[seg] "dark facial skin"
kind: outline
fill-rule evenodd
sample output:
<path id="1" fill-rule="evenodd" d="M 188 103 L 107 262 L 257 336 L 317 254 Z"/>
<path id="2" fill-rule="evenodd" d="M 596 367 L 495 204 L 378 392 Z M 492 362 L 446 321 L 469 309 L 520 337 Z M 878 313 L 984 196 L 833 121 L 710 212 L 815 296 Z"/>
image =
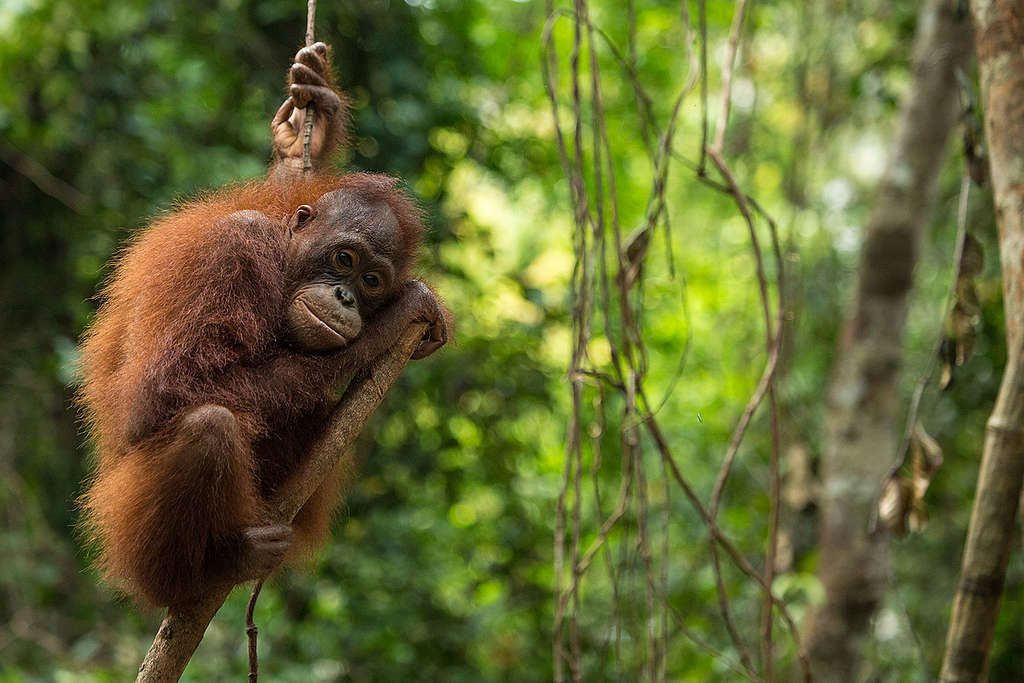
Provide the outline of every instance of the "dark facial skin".
<path id="1" fill-rule="evenodd" d="M 370 202 L 344 190 L 337 190 L 321 197 L 313 206 L 303 205 L 296 210 L 288 222 L 291 238 L 288 260 L 293 266 L 289 277 L 294 286 L 285 317 L 288 339 L 301 350 L 312 352 L 330 352 L 344 347 L 360 333 L 364 321 L 395 297 L 397 290 L 397 272 L 403 265 L 394 261 L 404 252 L 397 219 L 385 202 Z"/>

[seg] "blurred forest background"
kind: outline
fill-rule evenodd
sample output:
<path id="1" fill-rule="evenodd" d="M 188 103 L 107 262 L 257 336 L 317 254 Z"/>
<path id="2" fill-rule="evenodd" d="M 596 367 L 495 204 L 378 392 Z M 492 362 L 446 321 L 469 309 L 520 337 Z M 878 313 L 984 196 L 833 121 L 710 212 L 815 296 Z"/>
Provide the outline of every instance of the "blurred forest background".
<path id="1" fill-rule="evenodd" d="M 545 28 L 560 56 L 552 82 L 563 132 L 571 133 L 573 20 L 540 2 L 465 0 L 359 0 L 318 6 L 317 38 L 332 44 L 338 80 L 354 100 L 352 147 L 338 165 L 401 175 L 424 206 L 431 230 L 420 265 L 457 317 L 457 345 L 407 368 L 361 439 L 361 477 L 349 494 L 332 542 L 308 570 L 286 572 L 265 588 L 258 609 L 262 672 L 273 681 L 550 681 L 564 633 L 573 675 L 588 679 L 730 681 L 749 675 L 732 629 L 757 660 L 763 591 L 728 560 L 709 560 L 708 528 L 649 447 L 633 465 L 627 503 L 575 595 L 571 620 L 564 612 L 566 535 L 580 535 L 570 553 L 591 545 L 619 495 L 632 425 L 604 430 L 599 403 L 624 410 L 599 373 L 590 373 L 582 424 L 575 424 L 570 384 L 579 289 L 573 191 L 560 155 L 545 78 Z M 4 0 L 0 7 L 0 250 L 0 681 L 128 680 L 152 639 L 161 614 L 140 612 L 98 584 L 75 532 L 75 502 L 91 458 L 72 407 L 77 339 L 93 313 L 105 263 L 129 234 L 178 198 L 262 173 L 269 159 L 269 119 L 282 100 L 287 68 L 304 32 L 305 3 L 292 0 L 147 1 Z M 918 3 L 876 0 L 778 1 L 753 3 L 739 33 L 728 131 L 721 148 L 738 183 L 776 223 L 785 271 L 784 337 L 775 377 L 779 448 L 775 451 L 768 403 L 756 411 L 721 498 L 718 524 L 741 555 L 762 568 L 771 528 L 772 452 L 780 456 L 781 500 L 772 585 L 798 625 L 822 602 L 817 499 L 826 405 L 840 328 L 854 294 L 860 245 L 895 132 L 900 102 L 910 87 Z M 670 225 L 646 233 L 642 315 L 646 392 L 678 465 L 703 502 L 709 499 L 732 433 L 765 367 L 765 323 L 747 225 L 730 196 L 702 182 L 695 170 L 703 139 L 699 86 L 681 101 L 670 152 L 652 165 L 650 131 L 632 83 L 643 84 L 650 119 L 665 122 L 692 72 L 691 50 L 700 50 L 672 2 L 596 0 L 589 5 L 617 190 L 617 219 L 627 234 L 651 220 L 652 184 L 669 163 L 662 194 Z M 991 195 L 975 187 L 966 204 L 965 223 L 987 258 L 976 285 L 972 351 L 943 391 L 938 370 L 921 400 L 920 421 L 944 453 L 924 500 L 928 524 L 890 542 L 886 589 L 861 649 L 866 680 L 931 681 L 939 670 L 985 431 L 1004 361 L 1002 298 Z M 946 324 L 965 157 L 960 126 L 953 131 L 922 242 L 903 343 L 899 424 Z M 237 590 L 214 621 L 183 680 L 220 680 L 245 676 L 244 590 Z M 1023 571 L 1018 540 L 1010 565 L 992 659 L 991 680 L 1020 680 L 1024 647 Z M 707 0 L 708 84 L 714 126 L 735 3 Z M 776 617 L 777 677 L 796 676 L 795 641 Z M 593 366 L 614 362 L 600 333 L 587 346 Z M 574 460 L 566 439 L 578 432 L 588 444 L 587 459 Z M 770 284 L 777 273 L 763 222 L 759 223 Z M 969 66 L 959 99 L 977 98 Z M 718 581 L 729 601 L 730 622 L 723 620 Z M 574 505 L 587 522 L 566 529 Z M 978 113 L 968 111 L 963 126 L 978 130 Z"/>

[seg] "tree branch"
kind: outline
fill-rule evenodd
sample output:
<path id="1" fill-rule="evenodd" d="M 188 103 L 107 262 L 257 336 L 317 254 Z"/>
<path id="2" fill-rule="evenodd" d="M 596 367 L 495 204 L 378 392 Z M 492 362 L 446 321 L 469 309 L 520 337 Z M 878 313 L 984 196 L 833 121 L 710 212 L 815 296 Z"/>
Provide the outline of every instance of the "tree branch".
<path id="1" fill-rule="evenodd" d="M 371 367 L 368 373 L 355 380 L 348 388 L 336 407 L 324 433 L 311 450 L 300 469 L 267 505 L 274 523 L 289 523 L 336 464 L 341 456 L 352 446 L 367 421 L 408 362 L 426 328 L 426 323 L 418 323 L 410 326 L 390 351 Z M 170 607 L 140 668 L 136 683 L 159 683 L 177 681 L 201 640 L 209 623 L 230 592 L 232 587 L 220 587 L 193 603 Z"/>
<path id="2" fill-rule="evenodd" d="M 16 171 L 31 181 L 39 190 L 58 201 L 77 213 L 84 214 L 94 206 L 90 197 L 67 182 L 55 176 L 41 163 L 8 143 L 0 142 L 0 158 Z"/>

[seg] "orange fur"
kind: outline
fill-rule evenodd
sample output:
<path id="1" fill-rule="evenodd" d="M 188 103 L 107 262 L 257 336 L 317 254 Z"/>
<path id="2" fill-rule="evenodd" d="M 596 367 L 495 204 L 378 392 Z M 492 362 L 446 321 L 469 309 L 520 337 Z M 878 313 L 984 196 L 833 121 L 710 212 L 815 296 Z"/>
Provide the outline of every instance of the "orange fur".
<path id="1" fill-rule="evenodd" d="M 263 502 L 290 474 L 326 421 L 331 387 L 342 370 L 348 372 L 368 364 L 392 342 L 414 311 L 402 309 L 401 297 L 367 326 L 354 343 L 333 354 L 314 355 L 290 348 L 282 340 L 283 311 L 290 298 L 287 219 L 301 204 L 311 204 L 328 192 L 342 188 L 363 199 L 386 202 L 397 217 L 402 241 L 395 264 L 399 285 L 405 285 L 423 229 L 418 210 L 390 177 L 366 174 L 335 175 L 320 173 L 305 178 L 252 182 L 205 195 L 159 217 L 115 258 L 113 275 L 102 290 L 100 310 L 85 337 L 82 354 L 80 403 L 97 451 L 96 469 L 83 500 L 85 530 L 102 548 L 98 563 L 106 578 L 148 604 L 166 605 L 195 596 L 214 582 L 231 580 L 231 559 L 238 551 L 240 529 L 262 523 Z M 337 476 L 322 488 L 295 520 L 297 542 L 308 547 L 323 540 L 338 495 Z M 213 404 L 229 412 L 195 410 Z"/>

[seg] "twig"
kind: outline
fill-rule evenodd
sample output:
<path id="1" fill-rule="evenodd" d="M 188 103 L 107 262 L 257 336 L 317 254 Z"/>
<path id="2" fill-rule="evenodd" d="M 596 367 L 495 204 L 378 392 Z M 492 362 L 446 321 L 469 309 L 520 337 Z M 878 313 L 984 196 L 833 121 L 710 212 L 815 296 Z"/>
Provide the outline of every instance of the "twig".
<path id="1" fill-rule="evenodd" d="M 246 633 L 249 639 L 249 683 L 256 683 L 258 667 L 257 640 L 258 630 L 253 621 L 253 614 L 256 602 L 263 584 L 262 578 L 254 586 L 250 599 L 247 611 Z M 316 112 L 314 104 L 311 99 L 307 104 L 305 110 L 303 142 L 303 174 L 311 174 L 313 169 L 311 155 L 312 139 Z M 314 38 L 316 0 L 307 0 L 307 21 L 305 37 L 305 47 L 313 46 Z"/>
<path id="2" fill-rule="evenodd" d="M 256 602 L 263 584 L 263 579 L 259 579 L 254 586 L 250 599 L 247 611 L 246 632 L 248 636 L 249 648 L 249 683 L 256 683 L 258 676 L 258 665 L 257 642 L 258 629 L 253 621 L 253 614 Z M 305 110 L 303 144 L 303 175 L 309 175 L 313 170 L 311 154 L 312 138 L 316 113 L 314 104 L 311 99 L 307 104 Z M 316 0 L 307 0 L 307 21 L 305 37 L 305 47 L 313 46 L 314 38 Z"/>
<path id="3" fill-rule="evenodd" d="M 678 610 L 669 603 L 669 607 L 672 614 L 676 621 L 674 629 L 696 645 L 707 652 L 735 673 L 750 681 L 755 681 L 760 680 L 748 670 L 743 669 L 741 665 L 733 660 L 698 636 L 686 626 L 682 616 Z"/>
<path id="4" fill-rule="evenodd" d="M 965 168 L 961 184 L 958 203 L 958 225 L 952 265 L 952 276 L 949 290 L 943 304 L 938 333 L 926 368 L 917 382 L 907 414 L 903 439 L 896 461 L 883 481 L 887 482 L 902 468 L 909 450 L 917 420 L 923 395 L 929 383 L 940 356 L 942 344 L 945 338 L 945 318 L 956 295 L 957 283 L 960 275 L 963 252 L 967 234 L 966 225 L 967 212 L 971 180 L 970 176 Z"/>
<path id="5" fill-rule="evenodd" d="M 740 36 L 740 32 L 745 15 L 746 7 L 746 0 L 738 0 L 735 10 L 723 66 L 722 87 L 722 93 L 720 109 L 720 116 L 712 149 L 721 154 L 724 142 L 731 102 L 731 87 L 735 57 Z"/>
<path id="6" fill-rule="evenodd" d="M 770 591 L 774 581 L 779 528 L 780 511 L 781 479 L 779 466 L 781 443 L 781 436 L 779 416 L 774 384 L 769 388 L 769 396 L 772 446 L 770 455 L 769 530 L 764 569 L 764 584 L 769 587 L 769 594 L 765 594 L 762 618 L 762 660 L 765 680 L 770 683 L 773 679 L 773 630 L 774 620 L 772 598 Z M 781 349 L 782 328 L 780 319 L 777 348 Z M 783 312 L 782 293 L 780 289 L 779 296 L 779 312 Z"/>
<path id="7" fill-rule="evenodd" d="M 311 149 L 315 115 L 315 106 L 311 99 L 306 105 L 305 112 L 303 147 L 303 173 L 308 174 L 312 172 Z M 306 47 L 312 46 L 314 42 L 314 30 L 315 22 L 316 0 L 307 0 L 307 26 L 305 36 L 305 43 Z"/>
<path id="8" fill-rule="evenodd" d="M 704 177 L 706 170 L 706 151 L 708 144 L 708 95 L 707 42 L 707 25 L 706 0 L 699 0 L 699 30 L 701 38 L 700 72 L 701 82 L 700 94 L 701 98 L 701 131 L 700 156 L 696 169 L 698 177 Z"/>
<path id="9" fill-rule="evenodd" d="M 53 175 L 44 165 L 8 143 L 0 143 L 0 157 L 16 171 L 31 181 L 39 190 L 58 201 L 77 213 L 82 214 L 92 208 L 93 202 L 90 197 L 65 181 Z"/>
<path id="10" fill-rule="evenodd" d="M 249 667 L 248 679 L 249 683 L 257 683 L 258 679 L 258 658 L 257 647 L 258 629 L 254 621 L 254 613 L 255 605 L 263 585 L 265 579 L 260 579 L 255 582 L 248 604 L 246 614 L 246 633 L 248 637 L 248 645 Z"/>
<path id="11" fill-rule="evenodd" d="M 554 115 L 559 154 L 570 185 L 575 211 L 576 232 L 574 238 L 576 252 L 584 255 L 572 273 L 572 321 L 576 336 L 570 373 L 573 401 L 564 473 L 557 502 L 554 557 L 556 603 L 552 636 L 554 679 L 558 683 L 564 680 L 563 662 L 567 661 L 574 680 L 581 680 L 578 629 L 578 575 L 575 570 L 579 560 L 578 506 L 574 511 L 574 527 L 572 556 L 573 575 L 571 587 L 563 596 L 562 574 L 565 564 L 565 537 L 566 497 L 575 466 L 581 456 L 580 419 L 582 396 L 581 371 L 589 337 L 590 322 L 592 265 L 589 253 L 586 227 L 591 221 L 583 178 L 582 117 L 579 81 L 579 56 L 582 42 L 581 17 L 585 15 L 585 9 L 576 4 L 576 22 L 571 60 L 573 107 L 575 122 L 574 157 L 570 160 L 559 121 L 556 88 L 558 61 L 552 33 L 556 16 L 550 0 L 547 6 L 549 18 L 544 33 L 545 53 L 542 57 L 542 69 Z M 574 599 L 574 608 L 570 618 L 570 652 L 567 658 L 561 646 L 561 634 L 565 616 L 566 598 L 570 596 Z"/>
<path id="12" fill-rule="evenodd" d="M 410 326 L 389 352 L 375 363 L 364 376 L 353 381 L 334 410 L 324 434 L 312 448 L 304 463 L 268 504 L 269 518 L 290 522 L 352 444 L 382 399 L 378 387 L 390 387 L 407 363 L 427 326 L 418 323 Z M 234 586 L 220 586 L 211 589 L 211 593 L 192 603 L 172 606 L 165 617 L 150 649 L 140 667 L 137 683 L 160 683 L 177 681 L 202 638 L 210 621 Z"/>
<path id="13" fill-rule="evenodd" d="M 725 181 L 726 190 L 733 198 L 748 227 L 755 261 L 763 314 L 765 319 L 765 334 L 768 356 L 762 376 L 741 417 L 719 471 L 709 507 L 709 513 L 713 520 L 717 515 L 720 501 L 737 452 L 754 414 L 765 396 L 769 396 L 772 430 L 772 456 L 771 517 L 767 559 L 773 562 L 777 531 L 778 459 L 778 423 L 773 384 L 781 347 L 781 334 L 774 334 L 768 287 L 759 241 L 757 236 L 749 203 L 733 177 L 729 168 L 722 158 L 718 149 L 710 147 L 705 151 Z M 773 569 L 766 560 L 765 572 L 769 589 L 766 599 L 767 622 L 762 625 L 763 650 L 770 650 L 764 658 L 770 660 L 771 623 L 770 619 L 771 609 L 770 580 Z M 774 223 L 769 221 L 777 267 L 777 286 L 780 298 L 783 290 L 782 276 L 783 270 Z M 724 595 L 724 587 L 719 579 L 718 586 L 720 603 L 727 626 L 730 622 L 727 599 Z M 777 313 L 777 328 L 781 331 L 783 310 L 780 302 Z M 717 572 L 718 568 L 716 551 L 712 540 L 711 555 Z M 766 663 L 766 672 L 770 672 L 771 665 Z"/>
<path id="14" fill-rule="evenodd" d="M 812 680 L 808 655 L 803 645 L 795 622 L 786 606 L 772 591 L 770 586 L 765 584 L 764 579 L 719 528 L 697 495 L 693 488 L 683 475 L 673 457 L 666 438 L 653 415 L 646 414 L 644 422 L 659 452 L 668 465 L 670 473 L 680 486 L 691 505 L 702 518 L 711 535 L 732 559 L 737 568 L 760 586 L 778 610 L 789 630 L 797 651 L 803 681 L 808 682 Z"/>
<path id="15" fill-rule="evenodd" d="M 792 635 L 805 679 L 809 677 L 808 662 L 789 611 L 771 591 L 777 531 L 779 425 L 772 380 L 779 361 L 782 314 L 782 269 L 775 224 L 754 200 L 741 191 L 721 156 L 721 139 L 709 145 L 707 126 L 707 31 L 704 1 L 698 2 L 701 42 L 700 59 L 692 50 L 693 35 L 685 2 L 680 5 L 691 72 L 663 127 L 659 127 L 638 74 L 633 2 L 626 6 L 628 43 L 623 51 L 588 17 L 587 0 L 573 0 L 573 10 L 555 10 L 550 0 L 542 42 L 542 70 L 553 116 L 558 153 L 569 182 L 574 221 L 573 246 L 578 258 L 572 276 L 573 355 L 569 370 L 573 403 L 555 525 L 555 615 L 552 642 L 555 681 L 564 681 L 566 666 L 575 680 L 581 677 L 579 618 L 581 583 L 585 573 L 603 551 L 614 593 L 621 576 L 614 571 L 608 546 L 615 527 L 620 527 L 622 553 L 634 549 L 637 573 L 645 585 L 643 629 L 637 628 L 634 641 L 646 654 L 635 673 L 655 681 L 665 680 L 669 638 L 667 590 L 669 507 L 667 494 L 662 504 L 662 549 L 655 558 L 640 430 L 645 425 L 660 453 L 666 485 L 673 478 L 709 529 L 711 554 L 723 617 L 745 676 L 760 681 L 753 659 L 732 622 L 718 551 L 723 550 L 739 570 L 762 588 L 766 607 L 762 630 L 762 657 L 772 657 L 771 621 L 776 609 Z M 730 443 L 709 512 L 676 465 L 643 389 L 648 357 L 643 336 L 643 266 L 652 232 L 664 221 L 671 252 L 666 196 L 670 159 L 678 157 L 673 141 L 682 101 L 695 89 L 700 78 L 703 128 L 698 180 L 733 197 L 750 230 L 765 321 L 766 367 Z M 755 569 L 717 526 L 715 516 L 733 459 L 757 409 L 767 396 L 772 412 L 772 507 L 766 567 Z M 612 148 L 607 134 L 595 37 L 607 48 L 632 85 L 644 140 L 653 168 L 653 181 L 642 223 L 627 243 L 620 230 Z M 624 471 L 614 509 L 604 517 L 596 474 L 601 451 L 600 436 L 592 436 L 594 499 L 599 525 L 596 537 L 581 554 L 580 478 L 584 464 L 582 448 L 584 380 L 593 379 L 603 396 L 596 410 L 604 410 L 603 390 L 609 386 L 621 395 L 623 415 L 619 428 Z M 562 16 L 575 21 L 567 73 L 572 132 L 564 131 L 558 95 L 559 58 L 553 35 L 554 26 Z M 753 217 L 754 211 L 767 220 L 777 267 L 778 309 L 773 304 Z M 717 132 L 722 136 L 727 125 L 732 67 L 747 4 L 740 0 L 734 19 L 722 102 L 725 113 Z M 588 344 L 600 324 L 610 351 L 610 370 L 595 367 L 588 355 Z M 580 72 L 584 35 L 590 58 L 590 97 L 582 97 Z M 589 114 L 593 161 L 588 172 L 582 152 L 585 115 Z M 710 179 L 702 168 L 710 155 L 725 183 Z M 615 612 L 616 668 L 620 678 L 626 676 L 618 647 L 618 616 Z M 635 543 L 630 540 L 631 527 L 635 528 Z M 771 677 L 770 660 L 764 670 Z M 618 274 L 608 273 L 614 263 Z"/>

